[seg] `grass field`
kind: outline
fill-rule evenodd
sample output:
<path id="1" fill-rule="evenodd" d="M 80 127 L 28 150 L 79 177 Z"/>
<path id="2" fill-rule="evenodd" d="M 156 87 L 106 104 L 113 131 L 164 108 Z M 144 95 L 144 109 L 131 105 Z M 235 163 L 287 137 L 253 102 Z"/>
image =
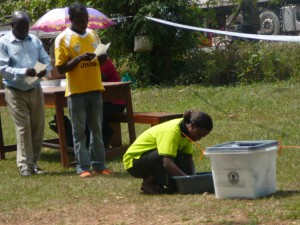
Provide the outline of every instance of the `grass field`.
<path id="1" fill-rule="evenodd" d="M 255 199 L 216 199 L 214 194 L 180 195 L 182 194 L 151 196 L 141 194 L 139 189 L 141 180 L 132 178 L 124 171 L 121 158 L 113 160 L 107 163 L 110 168 L 118 173 L 113 176 L 105 176 L 82 180 L 75 173 L 73 168 L 65 169 L 61 167 L 59 154 L 56 150 L 44 149 L 40 163 L 40 167 L 48 171 L 49 175 L 26 178 L 21 178 L 16 167 L 15 152 L 6 154 L 6 160 L 0 161 L 0 174 L 1 178 L 0 189 L 0 224 L 114 224 L 118 225 L 137 224 L 249 224 L 300 224 L 300 149 L 292 148 L 282 149 L 282 153 L 277 159 L 277 192 L 271 196 Z M 211 134 L 199 142 L 203 148 L 230 141 L 247 140 L 282 140 L 282 146 L 300 146 L 299 128 L 300 124 L 300 84 L 295 82 L 282 82 L 271 84 L 257 84 L 245 86 L 226 87 L 178 86 L 170 88 L 152 87 L 148 89 L 136 89 L 132 91 L 134 111 L 163 111 L 180 113 L 187 109 L 200 109 L 210 114 L 214 121 L 214 129 Z M 14 128 L 8 111 L 2 107 L 1 113 L 5 144 L 15 143 Z M 200 153 L 195 146 L 194 155 L 197 171 L 210 171 L 210 161 L 206 156 L 200 160 Z M 48 127 L 48 123 L 53 117 L 54 111 L 47 108 L 46 131 L 46 138 L 56 136 Z M 137 135 L 149 126 L 136 125 Z M 128 144 L 128 134 L 124 126 L 123 133 L 124 139 Z"/>

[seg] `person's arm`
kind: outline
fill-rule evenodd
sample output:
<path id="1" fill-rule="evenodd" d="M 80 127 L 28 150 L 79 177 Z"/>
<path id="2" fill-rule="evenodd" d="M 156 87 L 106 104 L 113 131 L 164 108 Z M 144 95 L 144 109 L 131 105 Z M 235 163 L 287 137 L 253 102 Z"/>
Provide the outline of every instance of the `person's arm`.
<path id="1" fill-rule="evenodd" d="M 192 155 L 185 155 L 183 159 L 184 159 L 184 163 L 186 167 L 186 169 L 190 176 L 191 175 L 196 175 L 196 172 L 194 163 Z"/>
<path id="2" fill-rule="evenodd" d="M 39 55 L 38 61 L 41 63 L 46 65 L 46 68 L 35 75 L 38 77 L 41 78 L 45 76 L 47 77 L 49 76 L 51 71 L 53 68 L 50 57 L 46 51 L 41 40 L 39 39 L 37 39 L 37 43 L 38 47 Z"/>
<path id="3" fill-rule="evenodd" d="M 8 54 L 8 52 L 7 48 L 4 43 L 0 43 L 0 72 L 1 76 L 5 79 L 12 80 L 17 80 L 24 79 L 25 76 L 31 76 L 32 74 L 32 70 L 28 71 L 27 72 L 27 68 L 19 68 L 11 67 L 9 64 L 10 60 L 11 60 Z"/>
<path id="4" fill-rule="evenodd" d="M 173 159 L 170 157 L 164 157 L 163 160 L 163 165 L 169 173 L 173 176 L 181 176 L 192 175 L 196 175 L 196 172 L 193 159 L 192 156 L 190 156 L 186 155 L 184 158 L 184 166 L 185 164 L 187 168 L 186 169 L 188 173 L 187 175 L 185 172 L 184 172 L 175 164 L 174 159 Z"/>
<path id="5" fill-rule="evenodd" d="M 100 55 L 97 57 L 100 65 L 100 67 L 105 64 L 106 60 L 107 60 L 108 56 L 107 54 L 104 54 Z"/>
<path id="6" fill-rule="evenodd" d="M 93 53 L 85 53 L 76 57 L 64 64 L 59 66 L 57 66 L 58 72 L 61 74 L 63 74 L 72 70 L 82 61 L 91 61 L 95 56 L 95 54 Z"/>
<path id="7" fill-rule="evenodd" d="M 168 172 L 169 173 L 173 176 L 186 176 L 187 174 L 182 171 L 176 164 L 174 161 L 174 159 L 170 157 L 165 156 L 164 158 L 163 156 L 163 166 Z"/>

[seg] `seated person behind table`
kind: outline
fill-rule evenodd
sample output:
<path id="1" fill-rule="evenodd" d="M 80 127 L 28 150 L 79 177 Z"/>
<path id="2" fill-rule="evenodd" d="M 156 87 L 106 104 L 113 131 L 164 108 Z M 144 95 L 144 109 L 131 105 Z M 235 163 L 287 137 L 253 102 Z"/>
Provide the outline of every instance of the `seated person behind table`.
<path id="1" fill-rule="evenodd" d="M 123 158 L 124 166 L 128 173 L 134 177 L 143 179 L 141 190 L 145 193 L 152 194 L 165 192 L 164 186 L 172 187 L 168 176 L 176 176 L 195 175 L 196 173 L 194 163 L 192 157 L 192 141 L 196 141 L 208 135 L 211 131 L 213 127 L 213 122 L 210 116 L 206 113 L 195 110 L 187 110 L 181 119 L 174 119 L 155 126 L 150 128 L 141 134 L 127 150 Z"/>
<path id="2" fill-rule="evenodd" d="M 103 102 L 103 122 L 102 126 L 103 138 L 105 148 L 108 148 L 109 144 L 109 142 L 111 139 L 113 134 L 113 130 L 109 126 L 109 121 L 108 119 L 111 115 L 122 112 L 125 110 L 125 101 L 123 100 L 116 100 L 111 102 L 107 101 Z M 104 82 L 120 82 L 121 80 L 119 75 L 114 65 L 113 64 L 111 59 L 105 54 L 99 57 L 99 58 L 102 80 Z"/>

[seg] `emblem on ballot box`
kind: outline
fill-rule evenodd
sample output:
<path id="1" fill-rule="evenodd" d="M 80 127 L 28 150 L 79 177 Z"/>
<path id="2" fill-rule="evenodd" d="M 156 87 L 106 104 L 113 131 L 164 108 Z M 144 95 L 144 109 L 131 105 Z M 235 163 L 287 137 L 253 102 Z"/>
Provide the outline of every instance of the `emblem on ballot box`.
<path id="1" fill-rule="evenodd" d="M 239 181 L 239 174 L 235 171 L 231 171 L 230 173 L 229 171 L 228 178 L 230 183 L 233 184 L 237 184 Z"/>

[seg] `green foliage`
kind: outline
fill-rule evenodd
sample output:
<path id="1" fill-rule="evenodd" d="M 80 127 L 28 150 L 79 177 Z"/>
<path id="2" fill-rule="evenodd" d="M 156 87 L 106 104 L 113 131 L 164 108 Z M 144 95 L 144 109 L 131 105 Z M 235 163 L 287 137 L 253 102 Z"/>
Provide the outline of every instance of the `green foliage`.
<path id="1" fill-rule="evenodd" d="M 64 7 L 68 5 L 74 1 L 62 0 L 16 0 L 18 1 L 12 0 L 8 0 L 0 4 L 0 13 L 1 11 L 0 17 L 1 21 L 5 22 L 9 22 L 10 21 L 10 17 L 9 17 L 14 11 L 21 10 L 26 11 L 26 12 L 31 18 L 33 22 L 34 22 L 48 11 L 54 8 Z"/>
<path id="2" fill-rule="evenodd" d="M 236 61 L 237 61 L 237 57 L 234 53 L 232 49 L 226 51 L 222 50 L 205 50 L 201 49 L 203 50 L 198 50 L 188 55 L 185 68 L 181 72 L 180 77 L 176 81 L 177 84 L 190 84 L 201 83 L 209 85 L 220 84 L 228 84 L 232 83 L 236 81 L 236 79 L 233 75 L 232 70 Z"/>
<path id="3" fill-rule="evenodd" d="M 237 53 L 239 56 L 240 60 L 238 61 L 237 62 L 235 66 L 236 70 L 235 70 L 237 78 L 239 79 L 239 82 L 243 83 L 247 83 L 251 81 L 261 81 L 262 79 L 261 72 L 261 66 L 263 63 L 263 59 L 264 55 L 263 51 L 260 47 L 260 46 L 251 42 L 252 43 L 240 43 L 239 50 Z"/>
<path id="4" fill-rule="evenodd" d="M 241 43 L 239 47 L 238 54 L 240 60 L 236 64 L 236 74 L 239 79 L 239 82 L 244 83 L 264 81 L 269 81 L 273 82 L 279 80 L 285 80 L 290 78 L 293 70 L 295 72 L 298 67 L 298 63 L 295 62 L 289 53 L 287 56 L 287 52 L 292 50 L 291 46 L 295 46 L 295 44 L 289 43 L 291 44 L 283 43 L 285 44 L 271 43 L 249 43 Z M 297 49 L 293 50 L 296 54 Z"/>
<path id="5" fill-rule="evenodd" d="M 286 43 L 248 42 L 236 42 L 223 48 L 209 49 L 204 49 L 192 52 L 186 58 L 186 65 L 178 79 L 174 82 L 177 84 L 184 84 L 201 83 L 209 85 L 223 85 L 240 83 L 247 84 L 255 82 L 272 82 L 291 79 L 295 80 L 299 80 L 299 43 Z"/>
<path id="6" fill-rule="evenodd" d="M 198 83 L 210 85 L 217 85 L 241 83 L 249 83 L 265 81 L 271 82 L 290 79 L 299 80 L 299 45 L 294 43 L 239 42 L 214 49 L 201 49 L 206 37 L 201 33 L 160 24 L 146 19 L 145 16 L 150 16 L 181 24 L 203 27 L 204 19 L 212 21 L 210 25 L 214 26 L 215 16 L 212 11 L 203 11 L 198 7 L 184 0 L 177 0 L 173 1 L 129 0 L 116 1 L 112 0 L 97 0 L 93 1 L 81 1 L 89 7 L 95 8 L 117 21 L 118 25 L 99 31 L 102 42 L 112 42 L 109 52 L 110 56 L 114 61 L 121 75 L 128 73 L 135 78 L 137 86 L 142 86 L 162 84 L 181 84 L 188 85 Z M 74 1 L 68 0 L 47 0 L 17 1 L 9 0 L 0 3 L 1 21 L 8 21 L 7 15 L 16 10 L 26 10 L 34 22 L 50 9 L 69 6 Z M 153 50 L 149 52 L 134 53 L 134 37 L 138 35 L 147 35 L 153 44 Z"/>
<path id="7" fill-rule="evenodd" d="M 144 16 L 150 16 L 178 23 L 194 25 L 196 26 L 200 25 L 200 20 L 198 19 L 201 14 L 200 9 L 189 4 L 188 1 L 179 0 L 173 1 L 152 1 L 148 0 L 140 1 L 120 1 L 106 0 L 104 1 L 96 1 L 95 4 L 100 5 L 100 9 L 109 15 L 117 15 L 119 22 L 117 26 L 112 29 L 108 29 L 105 37 L 112 41 L 112 46 L 110 52 L 111 56 L 116 59 L 133 52 L 134 45 L 134 37 L 138 35 L 148 35 L 153 45 L 153 51 L 144 53 L 134 53 L 134 62 L 138 67 L 134 74 L 135 78 L 145 85 L 150 83 L 154 84 L 163 83 L 168 81 L 172 81 L 178 72 L 177 63 L 180 62 L 185 52 L 196 47 L 199 41 L 198 37 L 202 35 L 185 30 L 160 24 L 147 20 Z"/>

